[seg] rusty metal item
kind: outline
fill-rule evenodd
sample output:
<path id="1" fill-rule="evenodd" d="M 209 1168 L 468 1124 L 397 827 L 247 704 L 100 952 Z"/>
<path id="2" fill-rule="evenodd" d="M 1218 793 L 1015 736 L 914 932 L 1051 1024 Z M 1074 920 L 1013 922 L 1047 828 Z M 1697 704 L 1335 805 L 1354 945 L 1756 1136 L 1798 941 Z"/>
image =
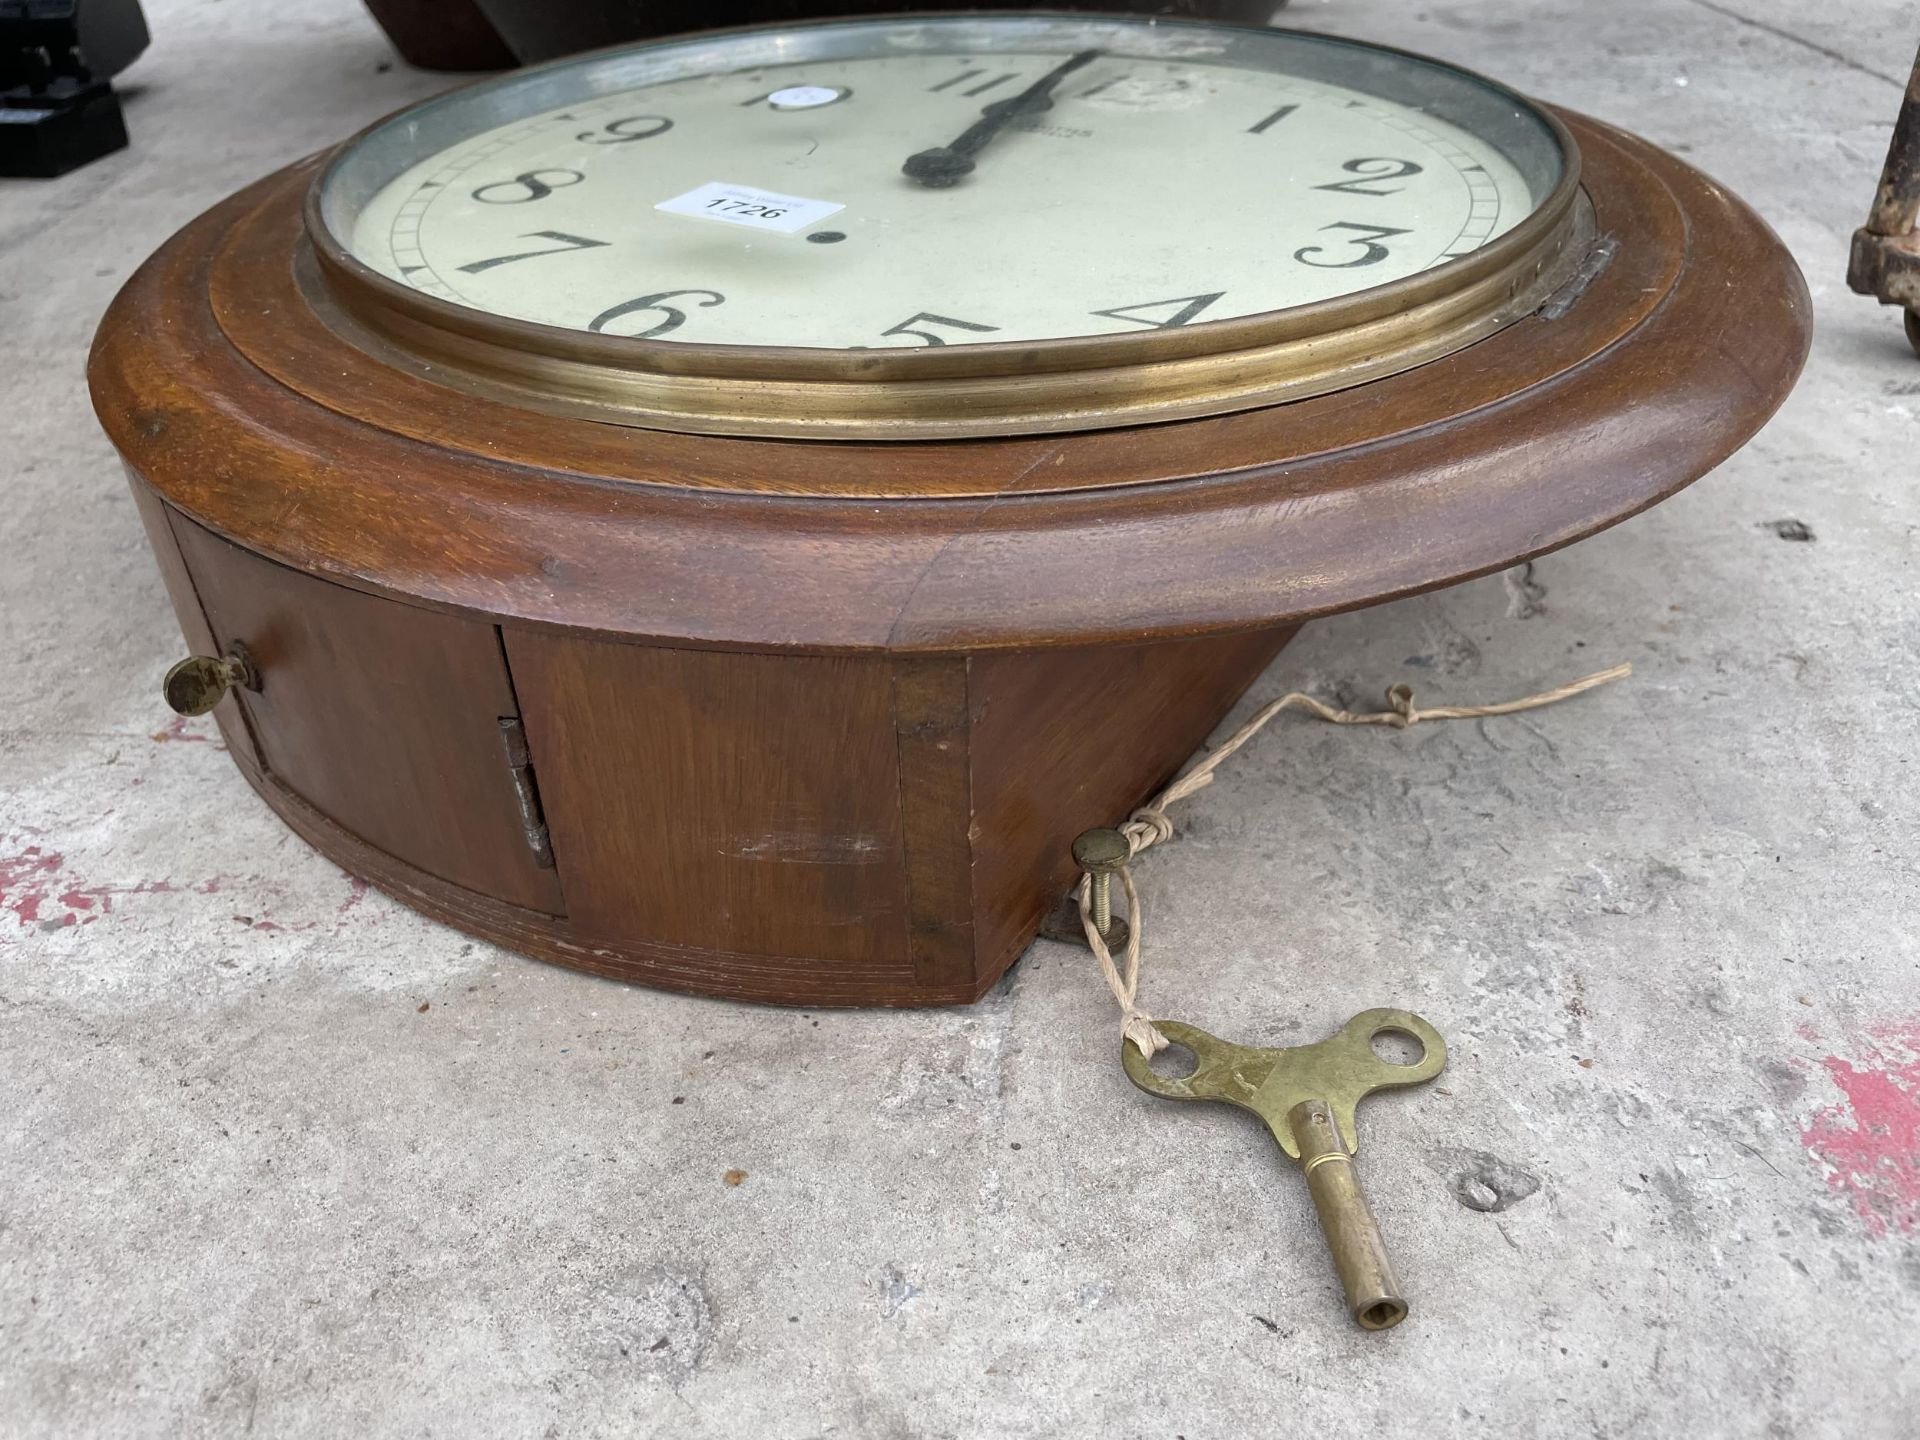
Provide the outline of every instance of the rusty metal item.
<path id="1" fill-rule="evenodd" d="M 1354 1112 L 1359 1101 L 1376 1090 L 1421 1084 L 1437 1076 L 1446 1065 L 1446 1042 L 1426 1020 L 1408 1011 L 1382 1008 L 1357 1014 L 1332 1037 L 1312 1045 L 1276 1050 L 1229 1044 L 1191 1025 L 1165 1021 L 1155 1022 L 1169 1040 L 1192 1051 L 1197 1064 L 1189 1075 L 1177 1079 L 1158 1074 L 1137 1048 L 1123 1042 L 1123 1064 L 1134 1085 L 1163 1099 L 1224 1101 L 1259 1115 L 1288 1156 L 1301 1165 L 1353 1319 L 1369 1331 L 1390 1328 L 1406 1317 L 1408 1307 L 1387 1256 L 1383 1237 L 1366 1201 L 1352 1158 L 1357 1148 Z M 1395 1064 L 1376 1055 L 1371 1043 L 1382 1034 L 1402 1034 L 1420 1043 L 1421 1055 L 1411 1064 Z"/>
<path id="2" fill-rule="evenodd" d="M 523 723 L 519 716 L 499 717 L 498 724 L 515 800 L 515 806 L 529 849 L 538 867 L 551 870 L 555 865 L 550 836 L 541 807 Z"/>
<path id="3" fill-rule="evenodd" d="M 1853 237 L 1847 282 L 1856 293 L 1878 296 L 1882 303 L 1904 307 L 1907 338 L 1920 355 L 1920 54 L 1916 54 L 1915 63 L 1894 128 L 1876 197 L 1867 222 Z"/>

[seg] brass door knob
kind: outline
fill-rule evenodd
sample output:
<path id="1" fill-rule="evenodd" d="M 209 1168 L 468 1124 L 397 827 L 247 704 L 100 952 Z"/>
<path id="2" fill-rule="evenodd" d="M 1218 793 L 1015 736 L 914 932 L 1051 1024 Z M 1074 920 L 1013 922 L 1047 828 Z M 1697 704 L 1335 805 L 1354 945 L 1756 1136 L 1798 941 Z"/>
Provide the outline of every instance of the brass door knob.
<path id="1" fill-rule="evenodd" d="M 256 691 L 261 688 L 258 672 L 244 646 L 237 643 L 230 647 L 226 657 L 192 656 L 171 666 L 163 682 L 163 695 L 170 708 L 181 716 L 198 716 L 210 712 L 229 691 L 236 686 Z"/>

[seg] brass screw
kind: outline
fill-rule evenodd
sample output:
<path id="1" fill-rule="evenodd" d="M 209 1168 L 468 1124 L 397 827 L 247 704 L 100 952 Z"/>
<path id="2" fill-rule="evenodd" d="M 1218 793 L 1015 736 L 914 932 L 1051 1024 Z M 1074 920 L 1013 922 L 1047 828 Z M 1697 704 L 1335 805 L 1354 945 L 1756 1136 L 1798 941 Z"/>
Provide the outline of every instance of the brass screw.
<path id="1" fill-rule="evenodd" d="M 1078 866 L 1091 877 L 1091 912 L 1095 928 L 1104 939 L 1112 928 L 1111 903 L 1111 876 L 1124 866 L 1132 853 L 1126 836 L 1116 829 L 1101 827 L 1085 831 L 1073 842 L 1072 853 Z"/>

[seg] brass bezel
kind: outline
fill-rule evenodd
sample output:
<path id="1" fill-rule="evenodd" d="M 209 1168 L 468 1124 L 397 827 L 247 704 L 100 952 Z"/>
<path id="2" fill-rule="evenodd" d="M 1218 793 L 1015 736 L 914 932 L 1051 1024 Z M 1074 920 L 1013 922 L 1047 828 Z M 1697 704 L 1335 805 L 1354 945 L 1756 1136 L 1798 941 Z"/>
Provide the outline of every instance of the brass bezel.
<path id="1" fill-rule="evenodd" d="M 304 223 L 312 264 L 301 256 L 302 282 L 316 313 L 345 338 L 384 361 L 464 390 L 540 411 L 638 427 L 702 434 L 846 440 L 907 440 L 1082 431 L 1230 413 L 1320 394 L 1398 373 L 1457 351 L 1533 311 L 1578 269 L 1592 236 L 1591 209 L 1582 196 L 1579 146 L 1558 116 L 1493 80 L 1411 52 L 1368 46 L 1453 70 L 1512 100 L 1549 128 L 1565 160 L 1554 191 L 1521 223 L 1471 254 L 1400 280 L 1313 304 L 1166 330 L 910 350 L 845 350 L 641 340 L 573 330 L 489 313 L 420 292 L 379 273 L 350 253 L 322 218 L 322 195 L 342 155 L 391 116 L 344 142 L 317 172 L 305 198 Z"/>

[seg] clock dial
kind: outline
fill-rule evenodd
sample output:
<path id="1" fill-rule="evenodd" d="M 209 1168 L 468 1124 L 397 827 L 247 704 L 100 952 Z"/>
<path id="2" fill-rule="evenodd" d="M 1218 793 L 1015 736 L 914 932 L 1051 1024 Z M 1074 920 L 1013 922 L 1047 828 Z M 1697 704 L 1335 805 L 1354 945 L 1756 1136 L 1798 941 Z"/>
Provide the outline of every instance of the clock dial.
<path id="1" fill-rule="evenodd" d="M 1559 185 L 1568 162 L 1553 127 L 1513 94 L 1443 65 L 1374 48 L 1290 33 L 1093 18 L 992 17 L 861 21 L 747 32 L 566 62 L 463 91 L 368 132 L 330 171 L 319 209 L 336 240 L 364 265 L 413 291 L 483 312 L 561 329 L 672 342 L 846 350 L 921 349 L 1163 331 L 1331 301 L 1434 269 L 1471 254 L 1527 219 Z"/>

